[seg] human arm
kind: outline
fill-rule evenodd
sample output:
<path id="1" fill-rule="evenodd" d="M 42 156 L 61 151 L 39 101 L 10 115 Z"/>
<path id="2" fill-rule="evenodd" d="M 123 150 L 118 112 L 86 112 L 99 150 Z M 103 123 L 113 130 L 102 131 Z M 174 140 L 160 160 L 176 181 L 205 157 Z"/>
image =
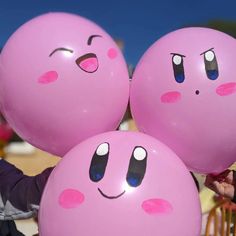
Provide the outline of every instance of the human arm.
<path id="1" fill-rule="evenodd" d="M 53 168 L 48 168 L 38 175 L 34 176 L 30 176 L 24 175 L 22 171 L 18 169 L 13 165 L 1 159 L 0 162 L 0 220 L 7 220 L 27 218 L 31 217 L 37 214 L 41 197 L 46 183 L 49 176 Z"/>

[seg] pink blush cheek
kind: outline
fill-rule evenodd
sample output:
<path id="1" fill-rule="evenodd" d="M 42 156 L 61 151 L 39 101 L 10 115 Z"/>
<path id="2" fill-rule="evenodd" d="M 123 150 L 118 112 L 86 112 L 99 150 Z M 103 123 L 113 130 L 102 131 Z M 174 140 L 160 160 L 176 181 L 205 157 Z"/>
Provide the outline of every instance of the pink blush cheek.
<path id="1" fill-rule="evenodd" d="M 162 103 L 174 103 L 178 102 L 181 98 L 181 93 L 177 91 L 173 91 L 165 93 L 161 96 L 161 98 L 160 99 Z"/>
<path id="2" fill-rule="evenodd" d="M 148 214 L 150 215 L 161 214 L 168 214 L 172 212 L 173 210 L 173 208 L 171 204 L 167 201 L 163 199 L 148 199 L 143 202 L 141 206 L 144 211 Z"/>
<path id="3" fill-rule="evenodd" d="M 108 57 L 111 59 L 115 59 L 117 57 L 117 53 L 118 54 L 116 49 L 114 48 L 110 48 L 107 53 Z"/>
<path id="4" fill-rule="evenodd" d="M 232 94 L 236 92 L 236 83 L 232 82 L 230 83 L 226 83 L 221 85 L 216 88 L 216 93 L 220 96 L 226 96 Z"/>
<path id="5" fill-rule="evenodd" d="M 41 75 L 38 79 L 38 83 L 44 84 L 48 84 L 54 82 L 58 79 L 58 73 L 55 71 L 49 71 Z"/>
<path id="6" fill-rule="evenodd" d="M 84 200 L 84 196 L 80 191 L 73 189 L 66 189 L 60 194 L 59 199 L 59 205 L 64 208 L 68 209 L 73 208 L 75 208 L 82 204 Z"/>

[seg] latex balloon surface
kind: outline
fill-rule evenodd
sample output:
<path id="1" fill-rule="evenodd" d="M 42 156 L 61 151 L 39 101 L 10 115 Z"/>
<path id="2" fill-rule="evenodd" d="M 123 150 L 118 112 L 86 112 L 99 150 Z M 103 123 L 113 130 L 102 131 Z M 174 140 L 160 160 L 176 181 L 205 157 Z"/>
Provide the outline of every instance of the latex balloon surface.
<path id="1" fill-rule="evenodd" d="M 236 41 L 231 37 L 221 32 L 205 28 L 184 28 L 168 34 L 153 44 L 142 57 L 135 71 L 131 87 L 131 107 L 133 116 L 140 130 L 157 138 L 174 150 L 190 169 L 202 173 L 217 173 L 222 171 L 229 167 L 236 159 L 236 79 L 234 71 L 236 66 L 235 53 L 236 55 Z"/>
<path id="2" fill-rule="evenodd" d="M 21 26 L 10 38 L 4 47 L 1 54 L 0 67 L 0 97 L 2 109 L 8 121 L 21 137 L 39 148 L 57 155 L 62 156 L 77 143 L 95 134 L 116 129 L 126 109 L 129 93 L 129 81 L 126 63 L 117 45 L 106 32 L 93 22 L 76 15 L 64 13 L 49 13 L 35 18 Z"/>
<path id="3" fill-rule="evenodd" d="M 179 235 L 184 236 L 200 236 L 201 213 L 197 189 L 189 172 L 181 160 L 166 146 L 150 136 L 136 132 L 124 132 L 114 131 L 95 136 L 81 143 L 70 151 L 62 160 L 50 176 L 42 198 L 39 215 L 40 229 L 40 235 L 47 236 L 81 235 L 85 236 L 104 235 L 121 236 L 119 235 L 154 236 L 158 235 L 165 236 Z"/>

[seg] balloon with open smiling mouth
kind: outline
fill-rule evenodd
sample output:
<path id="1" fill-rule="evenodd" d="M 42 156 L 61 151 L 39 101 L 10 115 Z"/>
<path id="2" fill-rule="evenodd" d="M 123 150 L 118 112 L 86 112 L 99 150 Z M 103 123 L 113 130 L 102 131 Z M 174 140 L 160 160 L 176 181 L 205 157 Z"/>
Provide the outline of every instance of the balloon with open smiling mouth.
<path id="1" fill-rule="evenodd" d="M 91 136 L 107 131 L 116 130 L 126 110 L 129 97 L 129 76 L 125 60 L 116 43 L 101 27 L 87 19 L 78 15 L 59 12 L 61 13 L 50 13 L 39 16 L 25 23 L 12 35 L 3 48 L 0 59 L 0 101 L 2 110 L 11 127 L 24 139 L 40 149 L 61 157 L 65 155 L 73 146 Z"/>

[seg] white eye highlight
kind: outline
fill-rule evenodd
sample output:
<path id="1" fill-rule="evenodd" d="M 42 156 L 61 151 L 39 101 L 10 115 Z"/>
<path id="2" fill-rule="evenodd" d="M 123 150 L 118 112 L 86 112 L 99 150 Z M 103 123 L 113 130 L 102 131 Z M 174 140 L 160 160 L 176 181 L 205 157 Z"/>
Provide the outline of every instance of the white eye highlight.
<path id="1" fill-rule="evenodd" d="M 141 161 L 145 159 L 147 155 L 147 154 L 145 149 L 141 147 L 137 147 L 134 151 L 133 155 L 136 160 Z"/>
<path id="2" fill-rule="evenodd" d="M 213 51 L 207 51 L 204 55 L 206 60 L 209 61 L 213 61 L 215 57 L 215 55 Z"/>
<path id="3" fill-rule="evenodd" d="M 96 154 L 100 156 L 104 156 L 104 155 L 108 154 L 109 151 L 109 147 L 108 143 L 103 143 L 99 145 L 96 151 Z"/>
<path id="4" fill-rule="evenodd" d="M 177 65 L 180 65 L 181 64 L 183 59 L 182 58 L 180 55 L 174 55 L 172 61 L 173 59 L 173 63 Z"/>

